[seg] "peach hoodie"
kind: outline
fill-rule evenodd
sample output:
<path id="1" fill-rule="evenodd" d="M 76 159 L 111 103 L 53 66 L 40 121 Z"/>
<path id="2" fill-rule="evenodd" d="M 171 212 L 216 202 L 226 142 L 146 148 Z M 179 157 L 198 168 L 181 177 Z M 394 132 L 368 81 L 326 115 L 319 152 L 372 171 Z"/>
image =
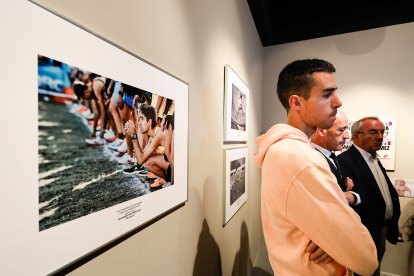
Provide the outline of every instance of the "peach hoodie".
<path id="1" fill-rule="evenodd" d="M 345 267 L 362 275 L 372 275 L 378 265 L 375 245 L 367 229 L 362 224 L 358 215 L 349 207 L 345 198 L 329 168 L 326 159 L 312 147 L 307 136 L 298 129 L 286 124 L 278 124 L 269 129 L 266 133 L 256 138 L 256 143 L 258 151 L 254 156 L 258 166 L 262 168 L 261 211 L 264 235 L 270 262 L 275 274 L 279 276 L 310 275 L 348 275 Z M 327 264 L 317 264 L 309 260 L 309 254 L 304 251 L 311 240 L 335 260 Z"/>

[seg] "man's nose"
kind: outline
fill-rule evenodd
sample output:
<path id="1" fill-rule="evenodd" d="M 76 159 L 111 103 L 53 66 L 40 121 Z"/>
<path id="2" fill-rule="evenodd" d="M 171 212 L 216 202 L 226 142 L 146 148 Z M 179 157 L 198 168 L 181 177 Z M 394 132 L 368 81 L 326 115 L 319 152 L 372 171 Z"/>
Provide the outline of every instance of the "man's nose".
<path id="1" fill-rule="evenodd" d="M 337 92 L 334 92 L 332 100 L 332 105 L 334 108 L 338 108 L 342 106 L 342 103 L 339 98 L 337 94 L 335 93 Z"/>

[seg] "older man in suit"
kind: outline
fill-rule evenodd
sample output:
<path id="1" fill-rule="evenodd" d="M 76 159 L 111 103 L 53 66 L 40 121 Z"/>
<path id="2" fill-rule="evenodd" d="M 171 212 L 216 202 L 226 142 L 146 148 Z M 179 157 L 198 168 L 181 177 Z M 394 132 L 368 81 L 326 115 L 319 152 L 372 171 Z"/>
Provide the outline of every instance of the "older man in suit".
<path id="1" fill-rule="evenodd" d="M 324 157 L 325 157 L 332 172 L 335 176 L 339 185 L 344 193 L 344 195 L 350 205 L 356 204 L 360 203 L 359 195 L 352 191 L 353 183 L 349 177 L 345 178 L 342 173 L 335 151 L 342 151 L 346 140 L 350 138 L 348 130 L 348 119 L 345 113 L 339 110 L 337 110 L 336 119 L 332 127 L 328 129 L 317 128 L 315 132 L 311 137 L 311 142 L 315 149 L 322 153 Z"/>
<path id="2" fill-rule="evenodd" d="M 377 247 L 378 261 L 380 263 L 385 252 L 385 246 L 386 240 L 394 244 L 398 241 L 399 234 L 398 221 L 400 214 L 400 207 L 398 195 L 385 170 L 378 158 L 376 153 L 381 148 L 383 140 L 387 133 L 382 122 L 376 117 L 366 117 L 359 120 L 353 124 L 351 130 L 353 145 L 346 151 L 338 156 L 342 172 L 346 176 L 351 178 L 354 183 L 353 191 L 359 194 L 362 203 L 352 207 L 360 216 L 362 222 L 368 229 Z M 374 274 L 375 275 L 380 275 L 380 265 Z"/>

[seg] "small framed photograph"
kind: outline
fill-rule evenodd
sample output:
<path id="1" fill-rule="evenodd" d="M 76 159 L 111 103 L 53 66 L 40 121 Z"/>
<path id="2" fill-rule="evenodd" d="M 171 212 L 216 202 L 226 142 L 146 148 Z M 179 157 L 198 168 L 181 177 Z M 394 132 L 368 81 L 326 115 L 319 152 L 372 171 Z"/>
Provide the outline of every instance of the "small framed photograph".
<path id="1" fill-rule="evenodd" d="M 390 179 L 397 192 L 399 197 L 405 197 L 414 198 L 414 181 L 400 178 L 392 178 Z"/>
<path id="2" fill-rule="evenodd" d="M 248 147 L 244 147 L 240 148 L 229 149 L 225 150 L 225 167 L 226 165 L 225 174 L 225 197 L 224 202 L 225 206 L 224 210 L 224 225 L 228 222 L 247 200 L 248 196 L 247 174 L 248 170 L 247 163 L 248 151 Z"/>
<path id="3" fill-rule="evenodd" d="M 224 141 L 230 142 L 233 141 L 247 141 L 248 135 L 248 117 L 249 95 L 249 89 L 246 84 L 242 81 L 230 66 L 226 64 L 225 69 L 225 95 L 224 118 Z"/>

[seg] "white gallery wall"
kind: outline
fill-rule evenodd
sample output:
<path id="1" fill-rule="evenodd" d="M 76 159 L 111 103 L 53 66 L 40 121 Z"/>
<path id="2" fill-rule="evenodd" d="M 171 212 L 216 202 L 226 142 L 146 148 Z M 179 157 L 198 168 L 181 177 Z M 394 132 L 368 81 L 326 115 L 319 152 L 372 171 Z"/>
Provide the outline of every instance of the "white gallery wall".
<path id="1" fill-rule="evenodd" d="M 343 104 L 341 109 L 351 118 L 360 118 L 371 115 L 382 117 L 394 117 L 397 123 L 396 136 L 395 172 L 389 172 L 390 177 L 414 180 L 414 172 L 412 162 L 412 156 L 414 152 L 414 126 L 413 122 L 414 114 L 414 23 L 409 23 L 381 28 L 279 45 L 265 48 L 264 65 L 263 122 L 260 128 L 263 132 L 275 123 L 285 122 L 286 116 L 284 109 L 278 101 L 276 91 L 277 76 L 283 67 L 288 63 L 296 59 L 313 58 L 321 58 L 332 62 L 337 70 L 336 76 L 338 87 L 338 94 Z M 387 250 L 382 264 L 382 271 L 399 275 L 413 275 L 414 267 L 413 246 L 412 241 L 394 246 L 387 243 Z M 406 207 L 413 204 L 414 199 L 400 198 L 403 216 Z"/>
<path id="2" fill-rule="evenodd" d="M 224 275 L 247 273 L 254 262 L 256 254 L 264 245 L 260 216 L 260 171 L 255 167 L 253 160 L 249 158 L 248 186 L 248 200 L 228 223 L 223 228 L 224 156 L 223 133 L 224 67 L 228 63 L 250 89 L 250 108 L 248 147 L 250 157 L 254 150 L 254 138 L 258 135 L 261 122 L 261 103 L 263 87 L 263 49 L 246 1 L 231 0 L 195 1 L 191 0 L 117 1 L 83 0 L 65 1 L 39 0 L 38 3 L 98 35 L 129 51 L 189 84 L 188 202 L 182 207 L 73 271 L 71 275 Z M 34 122 L 37 115 L 37 103 L 29 101 L 35 99 L 36 88 L 32 91 L 16 91 L 17 83 L 5 82 L 3 89 L 5 102 L 18 101 L 20 113 L 15 113 L 14 105 L 4 105 L 1 111 L 1 124 L 8 133 L 18 133 L 24 125 L 26 135 L 19 135 L 9 143 L 1 156 L 2 174 L 0 178 L 2 183 L 1 194 L 5 196 L 18 185 L 37 185 L 37 145 L 24 142 L 37 140 L 37 125 L 27 125 L 27 121 Z M 2 4 L 1 33 L 18 30 L 31 22 L 30 16 L 24 19 L 20 10 L 29 2 L 24 0 L 18 0 Z M 1 51 L 2 61 L 11 62 L 1 65 L 1 77 L 10 80 L 17 72 L 13 67 L 11 54 L 22 47 L 30 47 L 30 39 L 42 39 L 34 33 L 27 42 L 16 45 L 11 39 L 3 44 L 13 51 Z M 23 210 L 17 206 L 2 206 L 0 213 L 11 217 L 10 209 L 20 212 L 33 212 L 35 216 L 39 204 L 32 201 L 33 210 Z M 3 260 L 7 260 L 10 251 L 16 256 L 23 247 L 17 243 L 11 248 L 2 248 L 0 252 Z M 24 159 L 25 168 L 23 173 L 16 164 L 18 156 Z M 31 270 L 21 259 L 21 269 Z M 82 41 L 78 41 L 78 51 L 83 51 Z M 8 229 L 15 227 L 11 221 L 7 225 Z M 6 137 L 2 137 L 2 143 L 6 142 Z"/>

